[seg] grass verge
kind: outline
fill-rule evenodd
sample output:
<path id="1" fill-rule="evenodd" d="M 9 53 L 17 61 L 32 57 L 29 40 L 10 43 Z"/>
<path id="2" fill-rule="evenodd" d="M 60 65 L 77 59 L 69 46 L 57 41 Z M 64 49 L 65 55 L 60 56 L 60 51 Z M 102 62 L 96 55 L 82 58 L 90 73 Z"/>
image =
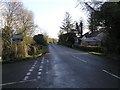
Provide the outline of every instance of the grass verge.
<path id="1" fill-rule="evenodd" d="M 104 53 L 96 52 L 87 52 L 90 54 L 101 56 L 102 56 L 106 55 Z"/>
<path id="2" fill-rule="evenodd" d="M 33 55 L 27 55 L 26 57 L 20 56 L 19 56 L 16 58 L 10 59 L 12 60 L 7 60 L 0 62 L 0 63 L 4 63 L 2 64 L 6 63 L 19 62 L 19 61 L 30 60 L 40 57 L 45 54 L 48 53 L 48 46 L 43 46 L 43 47 L 40 52 L 39 54 Z"/>

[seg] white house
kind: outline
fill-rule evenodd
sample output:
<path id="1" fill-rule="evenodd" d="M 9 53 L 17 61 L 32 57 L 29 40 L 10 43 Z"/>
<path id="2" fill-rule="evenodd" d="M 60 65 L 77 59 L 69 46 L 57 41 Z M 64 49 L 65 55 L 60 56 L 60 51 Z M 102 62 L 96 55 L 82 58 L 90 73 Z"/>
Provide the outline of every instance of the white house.
<path id="1" fill-rule="evenodd" d="M 101 46 L 101 44 L 105 37 L 106 36 L 104 32 L 94 32 L 96 33 L 91 33 L 83 36 L 81 39 L 81 45 L 84 46 Z"/>

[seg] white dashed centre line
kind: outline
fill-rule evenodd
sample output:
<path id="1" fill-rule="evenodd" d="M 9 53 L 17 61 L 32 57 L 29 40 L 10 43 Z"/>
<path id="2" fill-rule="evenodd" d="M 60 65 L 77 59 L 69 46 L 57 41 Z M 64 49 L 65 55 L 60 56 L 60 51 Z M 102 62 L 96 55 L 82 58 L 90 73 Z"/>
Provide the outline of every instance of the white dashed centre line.
<path id="1" fill-rule="evenodd" d="M 24 79 L 24 81 L 28 79 L 29 77 L 30 76 L 25 76 Z"/>
<path id="2" fill-rule="evenodd" d="M 32 70 L 34 69 L 29 69 L 30 72 L 34 71 Z"/>
<path id="3" fill-rule="evenodd" d="M 45 62 L 42 61 L 41 63 L 43 64 Z"/>
<path id="4" fill-rule="evenodd" d="M 32 74 L 30 73 L 29 71 L 27 74 L 28 76 Z"/>
<path id="5" fill-rule="evenodd" d="M 36 77 L 39 79 L 42 77 L 38 76 Z"/>
<path id="6" fill-rule="evenodd" d="M 42 66 L 40 66 L 40 69 L 44 67 Z"/>
<path id="7" fill-rule="evenodd" d="M 120 79 L 120 77 L 109 72 L 105 70 L 101 70 L 104 72 L 112 76 L 118 78 L 116 79 Z"/>
<path id="8" fill-rule="evenodd" d="M 31 66 L 33 67 L 37 66 L 35 65 Z"/>
<path id="9" fill-rule="evenodd" d="M 73 55 L 72 54 L 73 57 L 81 61 L 86 63 L 87 61 L 80 59 L 80 58 Z"/>
<path id="10" fill-rule="evenodd" d="M 38 75 L 41 75 L 41 72 L 38 72 Z"/>
<path id="11" fill-rule="evenodd" d="M 40 71 L 42 71 L 42 69 L 37 70 Z"/>
<path id="12" fill-rule="evenodd" d="M 48 74 L 48 72 L 45 73 Z"/>
<path id="13" fill-rule="evenodd" d="M 31 67 L 31 69 L 34 69 L 34 67 Z"/>

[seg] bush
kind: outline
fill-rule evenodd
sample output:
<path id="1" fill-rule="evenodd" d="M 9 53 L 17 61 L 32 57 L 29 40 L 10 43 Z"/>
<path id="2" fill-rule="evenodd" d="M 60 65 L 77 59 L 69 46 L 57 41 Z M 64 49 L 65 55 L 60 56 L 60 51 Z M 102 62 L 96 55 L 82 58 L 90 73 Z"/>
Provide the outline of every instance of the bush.
<path id="1" fill-rule="evenodd" d="M 89 46 L 85 47 L 87 46 L 82 46 L 74 45 L 74 48 L 84 51 L 91 52 L 91 51 L 96 52 L 103 52 L 103 48 L 96 46 Z"/>

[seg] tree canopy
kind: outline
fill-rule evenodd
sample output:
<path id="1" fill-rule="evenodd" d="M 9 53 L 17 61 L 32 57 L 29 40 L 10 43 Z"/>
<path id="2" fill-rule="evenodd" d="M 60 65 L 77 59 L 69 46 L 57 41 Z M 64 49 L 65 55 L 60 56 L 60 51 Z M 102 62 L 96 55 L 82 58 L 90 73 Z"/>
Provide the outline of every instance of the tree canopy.
<path id="1" fill-rule="evenodd" d="M 89 25 L 91 32 L 93 32 L 101 30 L 105 32 L 107 36 L 105 43 L 103 45 L 107 48 L 108 52 L 119 52 L 120 46 L 120 32 L 119 28 L 120 22 L 120 6 L 119 2 L 106 2 L 100 7 L 99 11 L 95 11 L 91 13 L 91 16 L 89 20 Z M 98 29 L 101 28 L 103 29 Z"/>
<path id="2" fill-rule="evenodd" d="M 36 35 L 33 37 L 33 38 L 38 45 L 43 45 L 43 46 L 47 45 L 47 41 L 45 39 L 44 35 L 40 34 Z"/>
<path id="3" fill-rule="evenodd" d="M 27 43 L 27 35 L 31 36 L 32 32 L 33 34 L 34 28 L 34 20 L 33 13 L 30 11 L 24 8 L 24 6 L 22 2 L 16 1 L 18 2 L 1 2 L 2 8 L 0 10 L 1 16 L 0 20 L 1 18 L 2 26 L 2 32 L 3 46 L 2 44 L 3 50 L 2 52 L 3 56 L 3 60 L 11 59 L 13 56 L 13 58 L 17 56 L 14 54 L 12 54 L 18 51 L 15 51 L 14 47 L 16 46 L 12 43 L 11 38 L 13 34 L 22 34 L 24 37 L 24 39 L 22 43 L 21 42 L 21 46 L 24 46 L 21 48 L 24 48 L 24 51 L 21 53 L 26 56 L 27 54 L 27 49 L 26 49 L 29 43 Z"/>
<path id="4" fill-rule="evenodd" d="M 64 31 L 68 32 L 66 33 L 70 32 L 73 27 L 73 25 L 70 13 L 66 12 L 65 15 L 65 17 L 62 23 L 63 24 L 60 28 Z"/>

